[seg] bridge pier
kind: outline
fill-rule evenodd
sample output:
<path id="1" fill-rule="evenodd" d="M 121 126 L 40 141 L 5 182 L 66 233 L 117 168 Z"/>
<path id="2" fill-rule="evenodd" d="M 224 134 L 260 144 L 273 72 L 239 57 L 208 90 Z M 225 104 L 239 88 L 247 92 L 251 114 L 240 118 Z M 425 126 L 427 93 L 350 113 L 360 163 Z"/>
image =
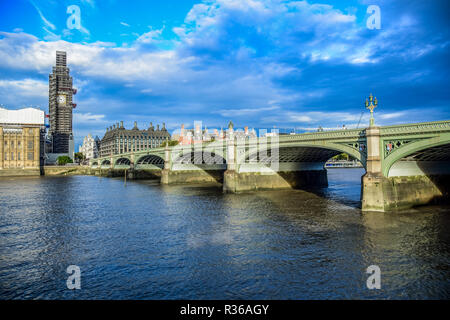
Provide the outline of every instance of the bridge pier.
<path id="1" fill-rule="evenodd" d="M 172 163 L 172 157 L 171 150 L 166 145 L 165 152 L 165 157 L 164 168 L 161 172 L 161 184 L 186 184 L 217 183 L 221 183 L 223 180 L 223 175 L 224 169 L 222 164 L 194 164 L 190 163 L 186 164 L 180 163 Z"/>
<path id="2" fill-rule="evenodd" d="M 382 175 L 381 168 L 380 136 L 380 127 L 372 126 L 366 129 L 367 149 L 366 170 L 366 174 L 361 179 L 361 195 L 362 211 L 378 211 L 385 212 L 385 203 L 387 196 L 389 187 L 389 183 L 386 178 Z"/>
<path id="3" fill-rule="evenodd" d="M 380 127 L 370 127 L 366 129 L 367 147 L 367 160 L 366 164 L 367 172 L 362 178 L 361 183 L 361 205 L 363 211 L 375 211 L 384 212 L 411 208 L 415 206 L 428 204 L 444 198 L 448 198 L 450 189 L 450 163 L 443 161 L 434 162 L 428 161 L 399 160 L 387 171 L 383 175 L 383 165 L 381 154 L 384 150 L 381 142 L 380 131 Z"/>
<path id="4" fill-rule="evenodd" d="M 288 189 L 328 187 L 327 171 L 324 168 L 325 162 L 280 162 L 278 157 L 276 156 L 267 163 L 258 163 L 258 161 L 250 160 L 247 164 L 242 157 L 245 150 L 241 150 L 234 141 L 231 139 L 227 141 L 227 169 L 224 174 L 223 189 L 224 192 L 235 193 L 248 191 L 265 190 Z"/>
<path id="5" fill-rule="evenodd" d="M 411 176 L 397 176 L 387 178 L 383 176 L 375 176 L 365 175 L 362 179 L 362 207 L 363 211 L 378 211 L 383 212 L 395 210 L 407 209 L 415 206 L 428 204 L 443 198 L 448 198 L 449 194 L 450 176 L 444 176 L 440 175 L 432 176 L 423 175 Z"/>
<path id="6" fill-rule="evenodd" d="M 229 170 L 225 171 L 224 176 L 223 188 L 224 192 L 237 193 L 247 191 L 265 190 L 288 189 L 310 188 L 321 187 L 328 187 L 327 171 L 323 169 L 321 170 L 286 171 L 280 171 L 268 173 L 266 172 L 238 172 L 234 170 Z"/>
<path id="7" fill-rule="evenodd" d="M 208 183 L 219 183 L 223 181 L 223 170 L 177 170 L 163 169 L 161 172 L 161 184 L 185 184 Z"/>

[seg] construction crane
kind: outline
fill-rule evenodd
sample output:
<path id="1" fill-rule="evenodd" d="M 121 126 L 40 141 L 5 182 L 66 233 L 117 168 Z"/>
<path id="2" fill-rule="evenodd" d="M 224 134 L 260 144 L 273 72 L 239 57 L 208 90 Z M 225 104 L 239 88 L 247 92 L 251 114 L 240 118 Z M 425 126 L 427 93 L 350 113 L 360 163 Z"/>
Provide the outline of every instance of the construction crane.
<path id="1" fill-rule="evenodd" d="M 361 113 L 361 115 L 357 126 L 357 130 L 358 129 L 362 119 L 364 112 L 363 110 Z"/>

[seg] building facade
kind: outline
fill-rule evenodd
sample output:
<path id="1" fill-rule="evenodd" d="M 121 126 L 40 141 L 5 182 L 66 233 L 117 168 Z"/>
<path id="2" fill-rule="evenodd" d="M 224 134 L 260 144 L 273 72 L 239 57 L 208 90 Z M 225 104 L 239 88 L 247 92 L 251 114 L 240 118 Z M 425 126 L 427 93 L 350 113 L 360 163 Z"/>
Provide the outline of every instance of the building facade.
<path id="1" fill-rule="evenodd" d="M 106 132 L 100 143 L 100 155 L 101 157 L 123 153 L 140 151 L 158 147 L 165 141 L 171 137 L 165 126 L 164 122 L 161 129 L 160 129 L 158 124 L 156 128 L 150 123 L 149 129 L 139 130 L 135 121 L 133 129 L 126 129 L 121 120 L 121 122 L 107 128 Z"/>
<path id="2" fill-rule="evenodd" d="M 8 171 L 20 175 L 23 169 L 33 170 L 37 175 L 43 163 L 44 155 L 44 139 L 45 133 L 44 116 L 44 111 L 33 108 L 28 108 L 17 110 L 9 110 L 0 108 L 0 175 L 8 175 Z"/>
<path id="3" fill-rule="evenodd" d="M 258 137 L 254 129 L 250 130 L 247 126 L 242 130 L 233 130 L 233 125 L 230 121 L 230 123 L 227 130 L 225 132 L 221 127 L 220 131 L 217 129 L 208 129 L 206 126 L 203 130 L 200 123 L 196 123 L 194 129 L 186 129 L 183 123 L 181 127 L 180 133 L 178 139 L 179 145 L 187 145 L 206 142 L 211 141 L 219 141 L 224 140 L 232 133 L 235 138 L 242 139 L 249 139 Z"/>
<path id="4" fill-rule="evenodd" d="M 70 70 L 67 66 L 66 52 L 60 51 L 56 51 L 56 66 L 54 66 L 52 72 L 49 76 L 49 136 L 51 136 L 52 146 L 52 153 L 59 154 L 67 154 L 72 157 L 73 149 L 72 115 L 73 109 L 77 106 L 73 102 L 73 95 L 76 94 L 76 89 L 74 89 L 72 83 L 73 81 L 70 75 Z"/>
<path id="5" fill-rule="evenodd" d="M 98 145 L 97 140 L 98 142 L 98 138 L 97 136 L 95 140 L 90 133 L 84 139 L 82 144 L 79 149 L 79 152 L 83 153 L 86 159 L 90 159 L 97 158 L 98 156 Z"/>

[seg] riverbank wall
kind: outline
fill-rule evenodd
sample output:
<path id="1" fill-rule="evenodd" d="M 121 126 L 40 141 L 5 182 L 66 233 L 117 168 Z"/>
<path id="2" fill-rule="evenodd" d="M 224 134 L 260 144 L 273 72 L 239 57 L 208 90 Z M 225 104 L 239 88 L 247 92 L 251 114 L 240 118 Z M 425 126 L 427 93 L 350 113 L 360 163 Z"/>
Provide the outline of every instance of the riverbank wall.
<path id="1" fill-rule="evenodd" d="M 127 179 L 159 179 L 161 176 L 161 170 L 149 170 L 145 169 L 137 170 L 123 169 L 97 168 L 93 168 L 85 166 L 45 166 L 42 171 L 44 176 L 58 176 L 81 175 L 89 175 L 107 177 L 123 177 L 127 176 Z"/>
<path id="2" fill-rule="evenodd" d="M 42 171 L 38 168 L 23 168 L 25 169 L 19 168 L 15 168 L 13 169 L 9 168 L 7 169 L 1 169 L 0 172 L 0 177 L 12 177 L 31 176 L 40 176 Z"/>

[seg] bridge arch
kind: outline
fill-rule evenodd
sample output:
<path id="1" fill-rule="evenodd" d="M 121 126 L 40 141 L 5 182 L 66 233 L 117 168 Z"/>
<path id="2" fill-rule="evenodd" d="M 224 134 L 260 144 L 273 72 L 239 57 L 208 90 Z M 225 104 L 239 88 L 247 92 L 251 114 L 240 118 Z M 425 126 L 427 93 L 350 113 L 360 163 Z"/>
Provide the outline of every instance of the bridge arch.
<path id="1" fill-rule="evenodd" d="M 384 160 L 382 166 L 382 172 L 385 177 L 388 177 L 391 169 L 394 164 L 402 159 L 409 157 L 419 161 L 450 161 L 450 133 L 439 136 L 410 142 L 399 148 L 395 148 Z M 427 152 L 431 154 L 427 156 Z"/>
<path id="2" fill-rule="evenodd" d="M 226 165 L 226 159 L 221 155 L 214 153 L 216 152 L 203 151 L 192 151 L 179 154 L 175 156 L 172 162 L 174 164 L 187 164 L 204 166 L 205 165 Z"/>
<path id="3" fill-rule="evenodd" d="M 92 166 L 98 166 L 98 161 L 94 161 L 92 164 Z"/>
<path id="4" fill-rule="evenodd" d="M 105 159 L 101 162 L 101 166 L 109 166 L 111 164 L 110 160 L 106 159 Z"/>
<path id="5" fill-rule="evenodd" d="M 125 157 L 120 157 L 122 158 L 118 158 L 115 162 L 115 166 L 127 166 L 131 165 L 131 161 L 130 159 Z"/>
<path id="6" fill-rule="evenodd" d="M 172 181 L 179 181 L 184 183 L 185 181 L 210 182 L 223 182 L 224 178 L 224 173 L 227 169 L 226 159 L 222 155 L 206 150 L 197 151 L 195 150 L 183 150 L 186 152 L 180 153 L 172 153 L 171 172 L 169 179 Z"/>
<path id="7" fill-rule="evenodd" d="M 137 160 L 136 164 L 136 168 L 143 168 L 158 169 L 162 169 L 164 168 L 164 164 L 165 162 L 163 158 L 157 155 L 152 154 L 150 155 L 146 155 L 142 156 Z"/>
<path id="8" fill-rule="evenodd" d="M 325 164 L 332 157 L 342 153 L 345 153 L 359 161 L 366 168 L 366 147 L 365 143 L 355 142 L 351 144 L 343 144 L 324 142 L 313 143 L 301 142 L 296 143 L 282 144 L 279 145 L 279 159 L 280 163 L 285 162 L 313 162 Z M 245 162 L 249 161 L 250 158 L 255 158 L 255 150 L 246 150 L 245 157 Z M 261 153 L 266 154 L 270 154 L 270 149 L 262 149 Z"/>

